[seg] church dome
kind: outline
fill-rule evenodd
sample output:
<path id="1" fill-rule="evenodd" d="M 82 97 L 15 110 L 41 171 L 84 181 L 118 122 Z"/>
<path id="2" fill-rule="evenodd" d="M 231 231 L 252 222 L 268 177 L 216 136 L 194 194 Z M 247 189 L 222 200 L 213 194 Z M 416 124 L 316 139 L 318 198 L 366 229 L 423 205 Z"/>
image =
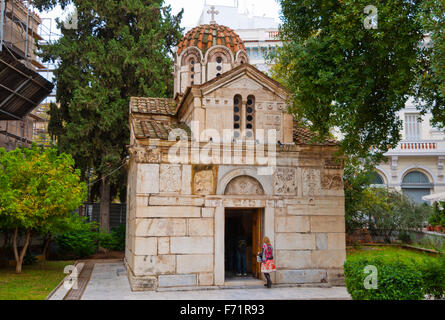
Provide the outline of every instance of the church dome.
<path id="1" fill-rule="evenodd" d="M 214 46 L 219 45 L 225 46 L 231 50 L 235 55 L 240 50 L 246 51 L 244 43 L 239 36 L 230 28 L 222 25 L 214 24 L 208 24 L 204 25 L 201 25 L 190 30 L 186 34 L 178 44 L 177 54 L 178 56 L 186 49 L 193 46 L 199 48 L 203 54 L 209 49 Z"/>

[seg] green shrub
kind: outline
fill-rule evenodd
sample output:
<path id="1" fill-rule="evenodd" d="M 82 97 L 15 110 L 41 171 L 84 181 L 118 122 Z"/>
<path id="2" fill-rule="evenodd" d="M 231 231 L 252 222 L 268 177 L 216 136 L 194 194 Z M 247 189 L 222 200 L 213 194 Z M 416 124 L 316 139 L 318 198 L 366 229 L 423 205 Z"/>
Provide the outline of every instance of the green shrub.
<path id="1" fill-rule="evenodd" d="M 370 259 L 364 258 L 362 259 L 347 260 L 344 265 L 345 280 L 346 286 L 348 292 L 354 300 L 418 300 L 423 299 L 424 295 L 422 288 L 422 276 L 421 272 L 417 270 L 410 264 L 400 261 L 388 262 L 378 258 Z M 374 265 L 377 269 L 377 289 L 366 289 L 364 285 L 364 279 L 370 275 L 364 272 L 366 265 Z"/>
<path id="2" fill-rule="evenodd" d="M 121 251 L 125 250 L 126 229 L 126 228 L 124 224 L 120 225 L 120 226 L 113 229 L 112 229 L 111 233 L 115 241 L 115 245 L 114 250 L 118 250 Z"/>
<path id="3" fill-rule="evenodd" d="M 64 254 L 67 254 L 74 258 L 81 258 L 89 256 L 95 253 L 97 249 L 96 241 L 97 239 L 97 234 L 94 230 L 95 226 L 94 224 L 85 223 L 81 229 L 60 234 L 56 236 L 56 242 Z"/>
<path id="4" fill-rule="evenodd" d="M 444 203 L 445 202 L 435 202 L 433 206 L 433 209 L 431 213 L 428 218 L 428 222 L 431 226 L 435 226 L 440 225 L 445 226 L 445 210 L 443 209 Z"/>
<path id="5" fill-rule="evenodd" d="M 33 254 L 29 252 L 28 251 L 24 257 L 23 261 L 23 265 L 32 265 L 36 264 L 38 260 L 36 256 Z"/>
<path id="6" fill-rule="evenodd" d="M 125 234 L 126 230 L 125 225 L 120 225 L 120 226 L 112 229 L 110 233 L 102 232 L 98 233 L 97 237 L 98 241 L 98 245 L 103 248 L 110 250 L 116 250 L 123 251 L 125 248 Z"/>
<path id="7" fill-rule="evenodd" d="M 114 238 L 111 233 L 101 232 L 97 234 L 98 243 L 99 247 L 104 248 L 110 250 L 114 250 L 115 246 L 116 246 L 116 242 Z"/>
<path id="8" fill-rule="evenodd" d="M 405 230 L 401 230 L 398 236 L 398 239 L 402 241 L 402 243 L 412 243 L 412 241 L 411 236 L 409 232 Z"/>
<path id="9" fill-rule="evenodd" d="M 441 299 L 445 298 L 445 256 L 441 254 L 441 257 L 437 259 L 427 259 L 420 269 L 422 274 L 423 289 L 425 294 L 430 296 L 436 299 Z"/>

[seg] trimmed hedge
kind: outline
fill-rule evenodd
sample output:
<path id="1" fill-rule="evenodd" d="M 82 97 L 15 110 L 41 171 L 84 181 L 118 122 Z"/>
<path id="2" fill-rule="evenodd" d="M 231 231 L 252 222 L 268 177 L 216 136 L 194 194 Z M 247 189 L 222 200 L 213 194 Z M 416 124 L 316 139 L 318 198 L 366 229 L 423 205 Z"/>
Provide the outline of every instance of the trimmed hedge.
<path id="1" fill-rule="evenodd" d="M 411 265 L 400 261 L 390 262 L 386 262 L 378 258 L 372 259 L 359 259 L 351 261 L 346 261 L 344 265 L 345 281 L 346 287 L 348 292 L 354 300 L 420 300 L 424 298 L 424 292 L 422 289 L 422 273 Z M 364 279 L 370 275 L 363 271 L 367 265 L 374 265 L 377 269 L 377 289 L 366 289 L 364 285 Z"/>
<path id="2" fill-rule="evenodd" d="M 420 266 L 421 274 L 422 272 L 423 288 L 425 293 L 433 298 L 438 299 L 445 299 L 445 255 L 442 254 L 439 258 L 435 259 L 431 259 L 427 260 L 424 264 Z"/>
<path id="3" fill-rule="evenodd" d="M 347 260 L 344 265 L 345 281 L 346 287 L 348 292 L 354 300 L 419 300 L 424 299 L 425 295 L 438 299 L 445 298 L 445 256 L 441 255 L 440 257 L 427 259 L 422 261 L 404 260 L 389 261 L 379 257 L 375 258 L 364 258 Z M 377 289 L 366 289 L 364 285 L 364 281 L 370 274 L 364 272 L 366 266 L 371 265 L 377 267 Z"/>

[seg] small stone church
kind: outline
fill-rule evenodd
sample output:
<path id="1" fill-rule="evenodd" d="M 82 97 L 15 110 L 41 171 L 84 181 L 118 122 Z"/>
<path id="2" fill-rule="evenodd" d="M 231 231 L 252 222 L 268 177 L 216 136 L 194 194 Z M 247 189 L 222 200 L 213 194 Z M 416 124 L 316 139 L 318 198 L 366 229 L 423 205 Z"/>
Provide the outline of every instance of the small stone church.
<path id="1" fill-rule="evenodd" d="M 261 251 L 263 236 L 269 237 L 274 248 L 274 256 L 277 270 L 270 275 L 274 284 L 326 283 L 334 285 L 343 283 L 343 264 L 346 256 L 345 241 L 344 196 L 342 179 L 343 163 L 337 160 L 338 142 L 329 139 L 313 143 L 314 134 L 299 125 L 287 111 L 287 92 L 284 87 L 251 65 L 243 41 L 231 28 L 213 23 L 201 25 L 189 31 L 180 42 L 175 55 L 174 70 L 174 98 L 132 97 L 130 103 L 130 157 L 128 166 L 127 223 L 125 262 L 132 290 L 155 290 L 162 287 L 211 286 L 231 285 L 231 280 L 251 281 L 262 277 L 256 258 L 257 252 Z M 231 240 L 241 236 L 247 240 L 247 277 L 237 278 L 233 275 Z"/>

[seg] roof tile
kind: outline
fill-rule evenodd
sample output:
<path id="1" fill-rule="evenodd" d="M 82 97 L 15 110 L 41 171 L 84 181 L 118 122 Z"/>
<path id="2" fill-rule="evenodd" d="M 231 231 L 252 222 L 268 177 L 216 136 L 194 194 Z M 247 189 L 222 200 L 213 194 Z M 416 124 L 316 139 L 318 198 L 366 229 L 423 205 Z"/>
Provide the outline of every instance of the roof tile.
<path id="1" fill-rule="evenodd" d="M 130 101 L 131 111 L 133 113 L 155 114 L 166 115 L 173 115 L 176 113 L 176 109 L 177 105 L 174 99 L 166 98 L 150 98 L 136 97 L 132 97 Z"/>
<path id="2" fill-rule="evenodd" d="M 195 46 L 202 50 L 204 54 L 208 49 L 217 44 L 225 45 L 235 53 L 239 50 L 246 50 L 244 43 L 239 36 L 231 29 L 225 26 L 214 24 L 208 25 L 201 25 L 190 30 L 187 33 L 179 43 L 178 46 L 177 54 L 180 55 L 182 51 L 191 46 Z"/>

